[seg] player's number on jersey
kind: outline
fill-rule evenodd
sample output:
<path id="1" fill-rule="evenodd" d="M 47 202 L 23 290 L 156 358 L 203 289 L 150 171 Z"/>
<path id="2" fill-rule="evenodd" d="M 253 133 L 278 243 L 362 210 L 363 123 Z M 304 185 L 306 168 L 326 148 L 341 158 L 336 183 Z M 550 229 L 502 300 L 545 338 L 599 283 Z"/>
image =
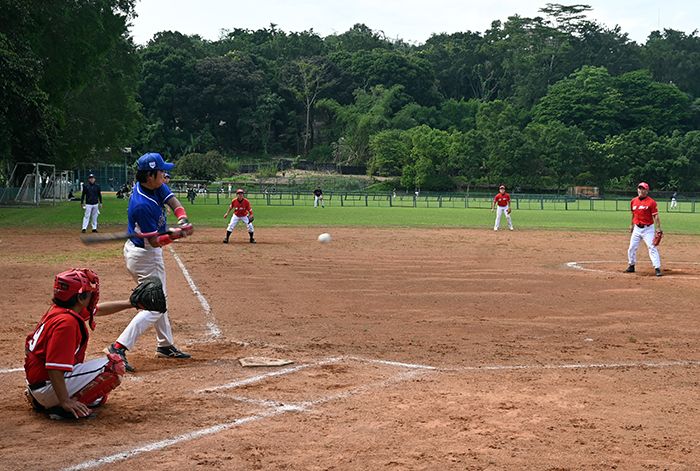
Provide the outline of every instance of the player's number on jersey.
<path id="1" fill-rule="evenodd" d="M 45 325 L 46 324 L 42 324 L 39 329 L 35 332 L 32 339 L 29 343 L 29 349 L 30 351 L 34 351 L 34 349 L 44 329 Z"/>

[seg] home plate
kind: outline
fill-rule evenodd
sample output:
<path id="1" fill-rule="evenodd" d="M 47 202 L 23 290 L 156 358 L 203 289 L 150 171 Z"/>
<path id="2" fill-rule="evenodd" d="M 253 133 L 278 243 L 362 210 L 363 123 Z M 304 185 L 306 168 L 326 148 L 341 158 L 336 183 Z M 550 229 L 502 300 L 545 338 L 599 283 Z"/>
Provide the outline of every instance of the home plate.
<path id="1" fill-rule="evenodd" d="M 293 361 L 289 360 L 271 358 L 263 357 L 248 357 L 239 359 L 239 363 L 244 367 L 271 366 L 283 366 L 288 365 L 293 363 Z"/>

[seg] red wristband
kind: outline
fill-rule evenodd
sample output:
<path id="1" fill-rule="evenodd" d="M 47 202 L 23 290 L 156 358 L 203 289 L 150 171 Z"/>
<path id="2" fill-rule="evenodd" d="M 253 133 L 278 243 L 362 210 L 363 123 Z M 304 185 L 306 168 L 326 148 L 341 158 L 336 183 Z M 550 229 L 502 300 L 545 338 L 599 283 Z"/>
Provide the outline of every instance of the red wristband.
<path id="1" fill-rule="evenodd" d="M 182 218 L 188 217 L 187 216 L 184 207 L 180 206 L 180 207 L 175 208 L 174 213 L 178 220 Z"/>
<path id="2" fill-rule="evenodd" d="M 170 236 L 169 234 L 165 234 L 158 237 L 158 243 L 160 247 L 170 244 L 173 240 Z"/>

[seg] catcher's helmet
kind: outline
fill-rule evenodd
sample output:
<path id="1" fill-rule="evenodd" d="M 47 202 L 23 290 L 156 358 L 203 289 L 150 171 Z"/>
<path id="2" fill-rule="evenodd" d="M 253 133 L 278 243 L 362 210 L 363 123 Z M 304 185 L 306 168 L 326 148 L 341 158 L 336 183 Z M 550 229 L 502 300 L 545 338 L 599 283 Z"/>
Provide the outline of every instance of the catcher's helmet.
<path id="1" fill-rule="evenodd" d="M 244 192 L 244 190 L 242 189 L 238 189 L 236 192 L 236 194 L 243 194 Z"/>
<path id="2" fill-rule="evenodd" d="M 99 298 L 100 286 L 99 279 L 96 273 L 88 269 L 73 269 L 61 273 L 56 276 L 54 286 L 54 297 L 61 301 L 67 301 L 74 295 L 86 292 L 93 292 L 90 302 L 86 309 L 87 313 L 83 312 L 79 314 L 90 323 L 90 327 L 94 330 L 94 314 Z"/>

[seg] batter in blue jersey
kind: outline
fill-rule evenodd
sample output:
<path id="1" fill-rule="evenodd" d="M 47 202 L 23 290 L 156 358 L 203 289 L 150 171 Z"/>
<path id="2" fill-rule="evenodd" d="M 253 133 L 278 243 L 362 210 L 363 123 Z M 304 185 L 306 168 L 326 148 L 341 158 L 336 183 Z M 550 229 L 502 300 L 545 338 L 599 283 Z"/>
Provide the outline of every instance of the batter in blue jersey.
<path id="1" fill-rule="evenodd" d="M 146 238 L 131 238 L 124 245 L 124 255 L 127 268 L 136 282 L 141 284 L 147 277 L 156 276 L 161 279 L 166 296 L 166 275 L 162 247 L 177 239 L 190 235 L 193 229 L 187 218 L 184 208 L 175 196 L 164 183 L 165 173 L 173 169 L 173 164 L 164 162 L 158 153 L 148 153 L 139 158 L 136 176 L 137 181 L 128 206 L 128 229 L 130 233 L 146 233 L 166 231 L 166 203 L 178 219 L 178 228 L 169 229 L 167 233 Z M 126 351 L 132 349 L 140 335 L 153 324 L 157 339 L 156 357 L 165 358 L 190 358 L 190 354 L 181 351 L 175 347 L 167 312 L 156 312 L 143 310 L 136 315 L 115 342 L 106 349 L 108 353 L 118 353 L 123 359 L 127 371 L 135 370 L 126 359 Z"/>

